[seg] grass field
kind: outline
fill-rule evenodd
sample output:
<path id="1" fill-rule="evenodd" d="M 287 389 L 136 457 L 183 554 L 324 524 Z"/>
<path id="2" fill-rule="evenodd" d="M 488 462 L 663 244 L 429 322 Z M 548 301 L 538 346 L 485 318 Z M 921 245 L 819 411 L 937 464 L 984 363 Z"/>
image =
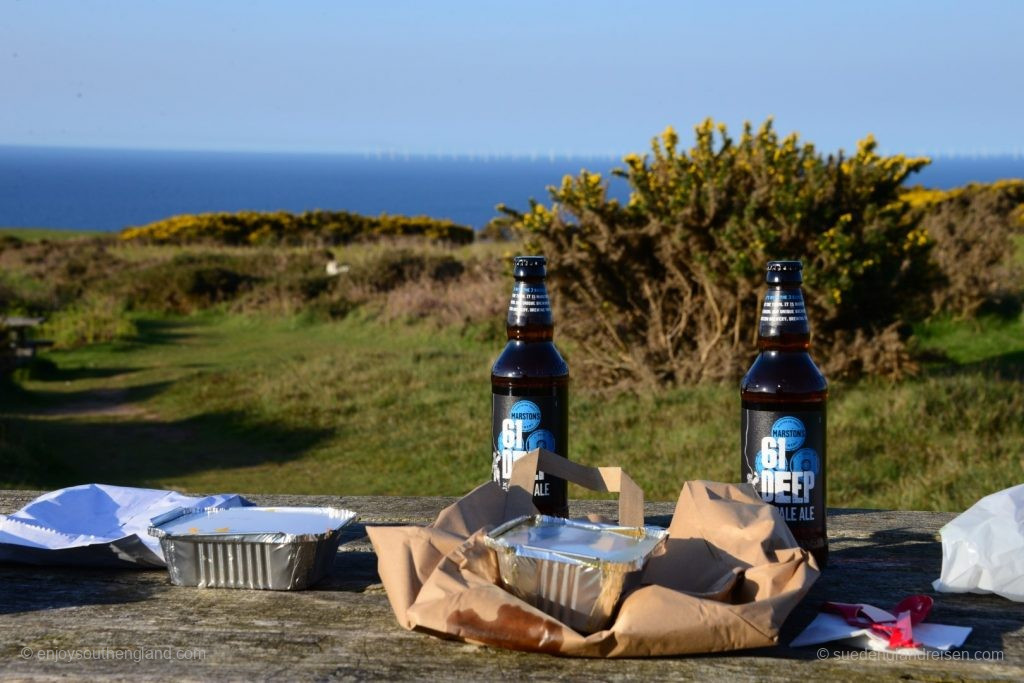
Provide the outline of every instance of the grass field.
<path id="1" fill-rule="evenodd" d="M 350 494 L 459 495 L 489 477 L 489 367 L 502 342 L 484 341 L 462 331 L 423 323 L 383 322 L 358 312 L 333 323 L 305 317 L 264 317 L 210 312 L 188 317 L 136 316 L 136 339 L 47 354 L 55 365 L 2 390 L 0 486 L 49 488 L 91 481 L 177 488 L 181 490 Z M 832 386 L 829 437 L 829 505 L 942 510 L 962 510 L 983 495 L 1024 480 L 1024 320 L 1016 320 L 938 321 L 917 330 L 921 346 L 948 356 L 916 378 L 896 384 L 874 381 Z M 685 479 L 735 480 L 738 474 L 739 393 L 733 386 L 705 386 L 641 396 L 623 395 L 609 398 L 574 389 L 571 401 L 571 458 L 590 464 L 621 464 L 635 477 L 652 499 L 673 499 Z"/>

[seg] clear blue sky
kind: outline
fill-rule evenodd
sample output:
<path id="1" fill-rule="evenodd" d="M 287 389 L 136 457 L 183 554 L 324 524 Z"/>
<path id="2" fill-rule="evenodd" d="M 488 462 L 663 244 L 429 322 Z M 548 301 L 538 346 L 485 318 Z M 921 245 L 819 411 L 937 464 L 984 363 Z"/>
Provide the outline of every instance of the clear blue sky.
<path id="1" fill-rule="evenodd" d="M 875 2 L 631 2 L 485 1 L 249 2 L 218 0 L 160 2 L 26 1 L 0 0 L 0 144 L 192 149 L 445 153 L 621 154 L 644 149 L 650 137 L 671 123 L 683 132 L 708 115 L 732 126 L 773 115 L 781 132 L 796 130 L 823 149 L 851 148 L 860 136 L 873 131 L 886 151 L 945 153 L 1024 153 L 1024 2 Z"/>

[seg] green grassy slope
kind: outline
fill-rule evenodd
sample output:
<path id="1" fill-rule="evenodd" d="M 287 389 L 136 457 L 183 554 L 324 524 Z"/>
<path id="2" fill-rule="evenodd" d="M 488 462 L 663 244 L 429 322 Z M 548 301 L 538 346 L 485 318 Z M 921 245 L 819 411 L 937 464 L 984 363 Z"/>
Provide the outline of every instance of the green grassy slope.
<path id="1" fill-rule="evenodd" d="M 489 366 L 501 346 L 422 324 L 382 323 L 356 315 L 337 322 L 208 314 L 189 318 L 139 318 L 139 339 L 49 354 L 58 369 L 22 382 L 23 392 L 7 386 L 3 404 L 0 485 L 48 488 L 89 481 L 172 487 L 186 490 L 355 494 L 460 495 L 489 477 Z M 1017 322 L 939 323 L 919 331 L 923 346 L 944 351 L 955 360 L 899 384 L 872 381 L 832 387 L 829 440 L 829 505 L 959 510 L 986 494 L 1023 480 L 1024 428 L 1024 336 Z M 738 476 L 739 392 L 732 386 L 707 386 L 643 396 L 604 397 L 573 389 L 570 433 L 572 458 L 591 464 L 621 464 L 636 478 L 651 499 L 673 499 L 686 478 L 733 480 Z"/>

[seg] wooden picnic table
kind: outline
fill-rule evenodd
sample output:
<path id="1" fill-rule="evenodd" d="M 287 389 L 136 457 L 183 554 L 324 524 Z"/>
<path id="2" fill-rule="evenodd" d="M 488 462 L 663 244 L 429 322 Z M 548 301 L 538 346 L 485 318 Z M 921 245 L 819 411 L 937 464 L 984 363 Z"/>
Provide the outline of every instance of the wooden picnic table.
<path id="1" fill-rule="evenodd" d="M 22 329 L 34 327 L 40 325 L 45 319 L 41 317 L 8 316 L 0 319 L 0 326 L 15 329 Z"/>
<path id="2" fill-rule="evenodd" d="M 885 609 L 909 594 L 924 593 L 936 599 L 930 621 L 975 628 L 959 655 L 976 659 L 886 658 L 856 651 L 817 657 L 818 646 L 794 649 L 784 646 L 705 656 L 622 660 L 573 659 L 473 646 L 399 628 L 377 575 L 375 555 L 365 535 L 365 524 L 428 524 L 452 498 L 427 498 L 251 495 L 250 500 L 265 505 L 333 505 L 357 510 L 363 519 L 345 535 L 331 576 L 309 591 L 289 592 L 184 588 L 171 585 L 164 570 L 106 570 L 0 565 L 0 678 L 245 679 L 431 679 L 502 680 L 507 678 L 613 680 L 707 679 L 736 681 L 775 678 L 810 680 L 879 677 L 887 679 L 1024 679 L 1024 605 L 990 595 L 936 594 L 930 587 L 940 568 L 939 528 L 954 515 L 946 513 L 836 509 L 829 512 L 831 551 L 829 567 L 785 625 L 779 642 L 788 643 L 813 617 L 822 601 L 870 602 Z M 0 490 L 0 513 L 14 512 L 41 492 Z M 572 501 L 571 514 L 616 514 L 612 501 Z M 647 523 L 668 525 L 674 504 L 651 501 L 646 505 Z"/>
<path id="3" fill-rule="evenodd" d="M 39 340 L 29 339 L 28 331 L 44 323 L 45 318 L 39 317 L 7 316 L 9 317 L 0 317 L 0 332 L 8 336 L 7 341 L 14 353 L 18 365 L 24 365 L 34 358 L 38 349 L 52 346 L 54 342 L 47 340 Z"/>

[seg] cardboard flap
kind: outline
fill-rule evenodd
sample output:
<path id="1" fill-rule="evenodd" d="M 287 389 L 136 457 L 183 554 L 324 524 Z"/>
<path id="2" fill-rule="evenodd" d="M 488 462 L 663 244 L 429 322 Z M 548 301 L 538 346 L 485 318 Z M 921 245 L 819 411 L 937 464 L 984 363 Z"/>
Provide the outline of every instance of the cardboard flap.
<path id="1" fill-rule="evenodd" d="M 513 466 L 506 503 L 506 518 L 514 517 L 513 510 L 522 509 L 524 501 L 531 501 L 537 469 L 592 490 L 619 493 L 618 523 L 623 526 L 642 526 L 644 522 L 644 494 L 638 485 L 619 467 L 592 467 L 576 463 L 545 449 L 535 449 L 516 461 Z"/>

